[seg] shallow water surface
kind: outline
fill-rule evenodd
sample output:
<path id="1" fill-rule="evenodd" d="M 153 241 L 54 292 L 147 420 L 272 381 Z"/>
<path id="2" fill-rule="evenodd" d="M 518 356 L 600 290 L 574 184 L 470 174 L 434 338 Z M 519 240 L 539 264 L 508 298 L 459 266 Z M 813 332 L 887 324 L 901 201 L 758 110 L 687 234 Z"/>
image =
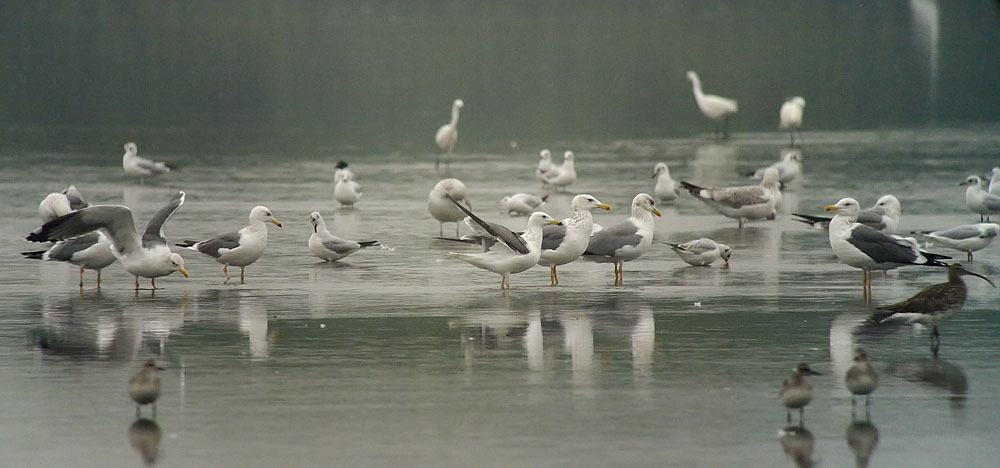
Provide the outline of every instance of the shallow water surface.
<path id="1" fill-rule="evenodd" d="M 862 300 L 860 272 L 836 262 L 825 235 L 793 221 L 787 212 L 817 213 L 846 195 L 869 207 L 882 193 L 896 194 L 904 209 L 900 231 L 943 228 L 979 220 L 966 209 L 961 181 L 970 173 L 984 174 L 1000 160 L 1000 131 L 977 129 L 806 133 L 804 180 L 786 190 L 783 214 L 775 221 L 751 222 L 742 230 L 685 194 L 656 220 L 656 241 L 678 242 L 708 235 L 735 248 L 731 266 L 689 267 L 661 244 L 625 267 L 625 285 L 615 288 L 611 266 L 580 261 L 560 268 L 561 286 L 551 288 L 542 266 L 511 277 L 512 291 L 501 292 L 498 277 L 445 256 L 468 246 L 435 239 L 439 227 L 426 211 L 426 194 L 441 177 L 454 176 L 468 184 L 473 208 L 484 217 L 520 228 L 525 220 L 499 214 L 495 200 L 516 191 L 541 191 L 533 176 L 537 148 L 509 154 L 456 154 L 444 174 L 434 171 L 432 154 L 336 154 L 331 156 L 175 154 L 183 169 L 140 185 L 121 175 L 118 154 L 30 154 L 0 159 L 0 194 L 7 205 L 0 228 L 3 306 L 0 315 L 0 430 L 5 466 L 141 466 L 143 450 L 161 466 L 692 466 L 792 466 L 818 460 L 827 466 L 851 466 L 858 446 L 878 435 L 871 466 L 991 466 L 999 459 L 997 414 L 1000 409 L 1000 295 L 973 277 L 964 311 L 943 325 L 941 359 L 930 359 L 928 330 L 863 325 L 872 305 Z M 73 182 L 92 203 L 126 203 L 141 224 L 178 189 L 189 196 L 165 227 L 169 241 L 203 238 L 243 226 L 253 205 L 266 204 L 285 227 L 271 227 L 266 255 L 247 269 L 246 284 L 222 285 L 222 266 L 194 252 L 182 251 L 192 278 L 175 275 L 158 280 L 159 291 L 132 291 L 132 280 L 118 264 L 107 268 L 99 291 L 90 271 L 81 290 L 75 266 L 22 259 L 18 252 L 38 248 L 21 239 L 37 225 L 37 201 Z M 556 217 L 567 217 L 572 193 L 590 193 L 615 209 L 594 216 L 606 226 L 627 217 L 629 201 L 640 191 L 652 192 L 652 167 L 666 160 L 675 178 L 715 185 L 747 184 L 738 171 L 776 161 L 787 137 L 782 134 L 737 134 L 730 144 L 698 139 L 563 143 L 552 150 L 574 149 L 579 177 L 568 194 L 554 193 L 543 209 Z M 852 423 L 850 397 L 841 383 L 854 345 L 864 345 L 882 376 L 868 424 Z M 825 375 L 812 378 L 817 394 L 806 412 L 806 431 L 784 431 L 786 413 L 775 398 L 783 378 L 803 359 Z M 365 249 L 336 264 L 319 263 L 306 250 L 310 211 L 321 211 L 332 231 L 346 238 L 377 239 L 386 247 Z M 127 379 L 151 356 L 167 366 L 156 422 L 134 424 L 134 408 L 126 393 Z M 945 278 L 936 268 L 904 268 L 874 280 L 874 306 L 895 302 Z M 355 209 L 337 209 L 332 197 L 333 164 L 347 159 L 366 193 Z M 1000 278 L 996 245 L 977 253 L 972 270 Z"/>

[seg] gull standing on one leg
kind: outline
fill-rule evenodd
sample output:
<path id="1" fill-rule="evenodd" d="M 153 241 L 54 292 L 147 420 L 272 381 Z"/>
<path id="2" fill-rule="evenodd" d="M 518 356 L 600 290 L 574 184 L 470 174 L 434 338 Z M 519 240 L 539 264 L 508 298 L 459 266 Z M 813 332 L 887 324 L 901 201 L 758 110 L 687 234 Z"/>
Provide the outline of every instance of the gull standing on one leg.
<path id="1" fill-rule="evenodd" d="M 611 207 L 606 204 L 602 203 L 591 195 L 583 194 L 574 197 L 571 203 L 572 213 L 570 217 L 562 220 L 562 225 L 544 225 L 539 265 L 550 267 L 550 285 L 555 286 L 559 284 L 556 267 L 576 260 L 587 250 L 593 228 L 593 217 L 590 210 L 598 208 L 610 211 Z"/>
<path id="2" fill-rule="evenodd" d="M 686 76 L 688 80 L 692 82 L 693 91 L 696 102 L 701 112 L 708 118 L 715 122 L 715 139 L 718 139 L 720 131 L 720 123 L 722 129 L 723 139 L 728 139 L 729 135 L 728 128 L 728 124 L 730 117 L 738 111 L 738 104 L 736 100 L 726 98 L 714 95 L 703 94 L 700 80 L 697 74 L 693 71 L 688 71 Z"/>
<path id="3" fill-rule="evenodd" d="M 615 272 L 615 286 L 623 285 L 623 263 L 638 258 L 648 250 L 652 242 L 654 227 L 653 215 L 660 217 L 661 213 L 655 206 L 655 201 L 649 194 L 641 193 L 635 196 L 631 205 L 631 216 L 622 222 L 603 229 L 592 235 L 583 257 L 589 260 L 600 263 L 613 263 Z"/>
<path id="4" fill-rule="evenodd" d="M 219 263 L 224 264 L 225 284 L 229 282 L 228 266 L 232 265 L 241 267 L 240 278 L 240 283 L 244 285 L 244 274 L 246 266 L 250 265 L 261 257 L 266 247 L 268 232 L 265 223 L 271 223 L 280 228 L 282 224 L 276 220 L 269 209 L 263 206 L 255 206 L 250 213 L 248 226 L 234 232 L 225 233 L 211 239 L 200 241 L 186 240 L 175 245 L 202 253 L 212 257 Z"/>

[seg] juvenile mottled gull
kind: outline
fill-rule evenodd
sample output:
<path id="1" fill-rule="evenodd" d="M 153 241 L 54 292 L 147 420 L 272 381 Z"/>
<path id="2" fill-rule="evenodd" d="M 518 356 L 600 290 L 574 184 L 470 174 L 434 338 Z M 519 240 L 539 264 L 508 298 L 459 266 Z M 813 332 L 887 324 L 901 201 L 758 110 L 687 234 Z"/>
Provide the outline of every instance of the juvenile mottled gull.
<path id="1" fill-rule="evenodd" d="M 611 211 L 611 206 L 602 203 L 591 195 L 583 194 L 574 197 L 571 203 L 572 213 L 570 217 L 562 220 L 562 225 L 544 225 L 539 265 L 550 267 L 550 282 L 552 286 L 559 285 L 556 267 L 574 261 L 580 257 L 588 247 L 593 227 L 593 218 L 590 210 L 597 208 Z"/>
<path id="2" fill-rule="evenodd" d="M 972 252 L 980 250 L 988 246 L 1000 233 L 1000 225 L 993 223 L 979 223 L 959 226 L 947 230 L 929 231 L 913 231 L 912 233 L 925 236 L 946 247 L 967 253 L 967 260 L 971 262 L 973 258 Z"/>
<path id="3" fill-rule="evenodd" d="M 157 373 L 158 370 L 163 370 L 153 359 L 149 359 L 144 364 L 143 368 L 130 379 L 128 390 L 129 395 L 136 403 L 136 416 L 141 418 L 141 407 L 145 405 L 152 405 L 152 416 L 156 418 L 156 401 L 159 397 L 161 392 L 161 380 Z"/>
<path id="4" fill-rule="evenodd" d="M 205 254 L 214 258 L 219 263 L 224 264 L 225 284 L 229 282 L 228 266 L 232 265 L 241 267 L 240 278 L 240 283 L 244 284 L 244 274 L 246 266 L 252 264 L 262 256 L 266 246 L 268 233 L 265 223 L 271 223 L 281 228 L 281 223 L 276 220 L 269 209 L 263 206 L 255 206 L 250 213 L 248 226 L 234 232 L 225 233 L 211 239 L 200 241 L 186 240 L 176 245 Z"/>
<path id="5" fill-rule="evenodd" d="M 656 179 L 656 183 L 654 189 L 654 194 L 659 198 L 661 202 L 672 202 L 678 197 L 681 192 L 677 183 L 671 178 L 668 166 L 664 162 L 660 162 L 655 165 L 652 178 Z"/>
<path id="6" fill-rule="evenodd" d="M 694 196 L 725 216 L 739 220 L 739 228 L 742 229 L 744 222 L 749 220 L 764 219 L 774 219 L 776 212 L 776 206 L 780 195 L 778 170 L 769 167 L 765 172 L 761 184 L 756 186 L 727 187 L 723 188 L 701 187 L 682 180 L 680 184 Z"/>
<path id="7" fill-rule="evenodd" d="M 142 237 L 137 234 L 131 211 L 127 207 L 114 205 L 95 205 L 59 217 L 43 225 L 28 236 L 27 240 L 36 242 L 57 241 L 65 240 L 97 230 L 103 232 L 111 241 L 114 255 L 118 258 L 126 271 L 135 276 L 135 289 L 139 289 L 139 277 L 151 278 L 151 288 L 156 289 L 155 278 L 168 275 L 177 271 L 187 277 L 188 273 L 184 268 L 184 262 L 182 256 L 171 252 L 163 233 L 163 226 L 176 209 L 183 204 L 185 196 L 184 192 L 178 192 L 167 204 L 155 213 L 148 223 Z"/>
<path id="8" fill-rule="evenodd" d="M 623 285 L 623 263 L 638 258 L 648 250 L 652 242 L 654 225 L 652 215 L 661 216 L 660 211 L 656 208 L 654 199 L 649 194 L 641 193 L 635 196 L 631 205 L 631 216 L 622 222 L 603 229 L 592 235 L 583 257 L 589 260 L 600 263 L 613 263 L 615 272 L 615 285 Z"/>
<path id="9" fill-rule="evenodd" d="M 883 195 L 872 207 L 861 210 L 856 221 L 890 235 L 895 233 L 899 223 L 902 210 L 899 200 L 894 195 Z M 832 217 L 824 216 L 817 216 L 793 213 L 793 216 L 800 218 L 795 220 L 809 225 L 816 229 L 827 230 Z"/>
<path id="10" fill-rule="evenodd" d="M 335 261 L 343 258 L 363 248 L 378 245 L 376 240 L 358 242 L 343 239 L 329 232 L 323 219 L 319 212 L 312 212 L 310 215 L 310 221 L 313 226 L 314 231 L 310 236 L 308 243 L 309 250 L 314 256 L 327 261 Z"/>
<path id="11" fill-rule="evenodd" d="M 728 245 L 718 243 L 712 239 L 706 238 L 701 238 L 680 244 L 667 243 L 680 258 L 687 263 L 693 266 L 705 266 L 709 265 L 719 258 L 723 259 L 728 268 L 732 250 Z"/>
<path id="12" fill-rule="evenodd" d="M 172 167 L 165 163 L 151 160 L 137 156 L 137 145 L 132 142 L 124 144 L 125 153 L 123 157 L 123 167 L 125 174 L 131 177 L 139 178 L 141 183 L 146 178 L 153 177 L 166 172 L 170 172 Z"/>
<path id="13" fill-rule="evenodd" d="M 80 267 L 80 274 L 79 287 L 83 287 L 84 269 L 96 270 L 97 274 L 97 288 L 101 287 L 101 270 L 118 260 L 112 250 L 111 240 L 103 233 L 98 231 L 85 234 L 58 242 L 47 250 L 27 252 L 21 252 L 26 258 L 66 262 Z"/>

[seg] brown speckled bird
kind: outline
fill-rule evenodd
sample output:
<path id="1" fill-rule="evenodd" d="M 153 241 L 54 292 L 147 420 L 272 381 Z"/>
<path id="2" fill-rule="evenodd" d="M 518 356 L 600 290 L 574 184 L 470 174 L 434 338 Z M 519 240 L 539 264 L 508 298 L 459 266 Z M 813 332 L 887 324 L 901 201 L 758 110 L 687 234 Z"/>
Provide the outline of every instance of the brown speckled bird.
<path id="1" fill-rule="evenodd" d="M 129 395 L 137 403 L 136 410 L 137 417 L 141 417 L 141 406 L 148 404 L 152 404 L 152 415 L 155 419 L 156 413 L 156 403 L 161 391 L 161 380 L 156 371 L 164 369 L 156 364 L 155 360 L 149 359 L 145 363 L 142 369 L 131 378 L 129 384 Z"/>

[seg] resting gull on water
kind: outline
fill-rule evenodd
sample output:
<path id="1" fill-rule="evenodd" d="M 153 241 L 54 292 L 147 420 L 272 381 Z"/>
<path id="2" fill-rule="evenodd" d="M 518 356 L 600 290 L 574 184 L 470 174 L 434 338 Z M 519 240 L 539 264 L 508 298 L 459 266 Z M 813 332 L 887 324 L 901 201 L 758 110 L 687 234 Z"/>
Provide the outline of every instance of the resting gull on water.
<path id="1" fill-rule="evenodd" d="M 890 235 L 894 234 L 899 224 L 902 210 L 899 200 L 894 195 L 884 195 L 870 208 L 862 209 L 858 216 L 857 222 L 861 223 Z M 816 229 L 827 230 L 832 217 L 792 213 L 799 218 L 795 220 L 809 225 Z"/>
<path id="2" fill-rule="evenodd" d="M 587 259 L 599 263 L 614 263 L 615 285 L 623 285 L 623 263 L 638 258 L 648 250 L 652 242 L 654 226 L 654 221 L 652 215 L 661 216 L 660 211 L 656 208 L 654 199 L 649 194 L 641 193 L 634 197 L 631 206 L 631 216 L 618 224 L 602 229 L 591 236 L 586 250 L 582 256 Z"/>
<path id="3" fill-rule="evenodd" d="M 337 172 L 335 175 L 336 184 L 334 190 L 334 199 L 343 207 L 351 208 L 361 198 L 360 185 L 352 179 L 352 174 L 345 169 Z"/>
<path id="4" fill-rule="evenodd" d="M 929 231 L 915 231 L 911 233 L 925 236 L 946 247 L 967 253 L 967 258 L 970 263 L 973 259 L 972 252 L 980 250 L 988 246 L 1000 233 L 1000 225 L 993 223 L 979 223 L 959 226 L 947 230 Z"/>
<path id="5" fill-rule="evenodd" d="M 763 181 L 759 185 L 721 188 L 701 187 L 682 180 L 680 184 L 694 196 L 725 216 L 739 220 L 740 230 L 746 221 L 760 219 L 774 219 L 779 198 L 781 195 L 778 183 L 779 177 L 777 169 L 769 168 L 764 171 Z"/>
<path id="6" fill-rule="evenodd" d="M 499 204 L 507 214 L 512 216 L 525 215 L 529 215 L 536 210 L 548 200 L 548 194 L 540 197 L 532 194 L 524 193 L 516 193 L 510 196 L 506 196 L 499 200 Z"/>
<path id="7" fill-rule="evenodd" d="M 268 233 L 265 223 L 271 223 L 281 228 L 281 223 L 276 220 L 269 209 L 263 206 L 255 206 L 249 214 L 249 225 L 237 231 L 225 233 L 211 239 L 200 241 L 186 240 L 175 245 L 206 254 L 214 258 L 219 263 L 224 264 L 225 284 L 229 282 L 228 266 L 232 265 L 241 267 L 240 278 L 240 283 L 244 284 L 244 274 L 246 266 L 252 264 L 262 256 L 266 246 Z"/>
<path id="8" fill-rule="evenodd" d="M 366 241 L 353 241 L 343 239 L 331 233 L 327 228 L 324 220 L 318 211 L 310 213 L 310 221 L 313 226 L 314 231 L 310 236 L 308 243 L 309 250 L 314 256 L 327 261 L 335 261 L 343 258 L 363 248 L 378 245 L 376 240 Z"/>
<path id="9" fill-rule="evenodd" d="M 28 236 L 27 240 L 37 242 L 65 240 L 97 230 L 103 232 L 111 241 L 114 255 L 120 260 L 126 271 L 135 276 L 135 289 L 139 289 L 139 277 L 151 278 L 151 288 L 156 289 L 155 278 L 168 275 L 176 271 L 187 277 L 188 273 L 184 268 L 184 259 L 178 254 L 171 252 L 163 233 L 163 226 L 177 208 L 183 204 L 185 197 L 184 192 L 178 192 L 168 203 L 154 214 L 141 237 L 136 231 L 131 211 L 127 207 L 115 205 L 94 205 L 59 217 L 43 225 Z"/>
<path id="10" fill-rule="evenodd" d="M 125 153 L 123 157 L 123 167 L 125 174 L 131 177 L 139 178 L 141 183 L 146 178 L 153 177 L 166 172 L 170 172 L 172 167 L 166 163 L 150 160 L 137 155 L 137 145 L 133 142 L 129 142 L 124 145 Z"/>
<path id="11" fill-rule="evenodd" d="M 599 201 L 591 195 L 583 194 L 574 197 L 571 203 L 572 213 L 570 217 L 562 220 L 562 225 L 544 225 L 539 265 L 550 267 L 550 279 L 552 287 L 559 284 L 556 267 L 577 260 L 587 249 L 593 229 L 593 217 L 590 210 L 598 208 L 610 211 L 612 207 Z"/>

